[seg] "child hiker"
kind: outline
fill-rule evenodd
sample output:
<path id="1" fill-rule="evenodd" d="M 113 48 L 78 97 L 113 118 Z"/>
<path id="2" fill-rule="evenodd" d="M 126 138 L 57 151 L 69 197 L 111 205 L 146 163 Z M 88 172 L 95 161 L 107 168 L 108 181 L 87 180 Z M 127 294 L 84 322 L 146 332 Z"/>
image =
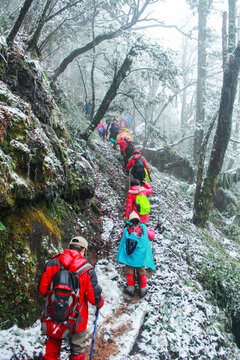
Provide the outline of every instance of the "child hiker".
<path id="1" fill-rule="evenodd" d="M 125 292 L 132 296 L 134 295 L 135 291 L 135 278 L 137 278 L 139 285 L 139 296 L 144 297 L 147 292 L 147 278 L 146 271 L 145 267 L 152 268 L 150 269 L 155 270 L 155 266 L 151 246 L 149 240 L 153 240 L 155 236 L 155 229 L 148 229 L 144 224 L 139 221 L 140 219 L 137 213 L 133 211 L 130 215 L 123 232 L 118 250 L 117 257 L 117 262 L 121 263 L 126 265 L 126 275 L 127 285 Z"/>

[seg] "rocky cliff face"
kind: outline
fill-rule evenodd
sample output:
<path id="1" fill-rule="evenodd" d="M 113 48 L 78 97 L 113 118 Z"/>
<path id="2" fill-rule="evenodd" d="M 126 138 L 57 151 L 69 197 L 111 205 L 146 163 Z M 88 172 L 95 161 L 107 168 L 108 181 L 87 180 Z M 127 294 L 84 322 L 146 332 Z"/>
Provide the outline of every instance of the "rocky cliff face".
<path id="1" fill-rule="evenodd" d="M 143 155 L 147 158 L 149 162 L 153 164 L 159 171 L 167 173 L 172 175 L 182 180 L 192 183 L 194 182 L 194 170 L 192 166 L 189 161 L 185 158 L 181 157 L 178 153 L 168 148 L 160 149 L 154 149 L 148 148 L 143 150 L 142 151 Z"/>
<path id="2" fill-rule="evenodd" d="M 6 53 L 6 48 L 1 43 L 0 72 L 0 250 L 1 254 L 0 275 L 1 279 L 0 291 L 1 295 L 0 302 L 1 309 L 0 322 L 6 322 L 6 326 L 16 322 L 23 326 L 29 324 L 34 318 L 39 317 L 40 310 L 37 286 L 46 259 L 64 246 L 66 241 L 73 235 L 87 233 L 89 240 L 99 228 L 98 222 L 90 220 L 98 215 L 98 208 L 94 199 L 95 186 L 91 153 L 86 160 L 87 147 L 85 143 L 76 147 L 69 136 L 63 121 L 61 112 L 55 101 L 53 92 L 50 87 L 45 74 L 38 62 L 25 59 L 16 49 L 10 53 Z"/>

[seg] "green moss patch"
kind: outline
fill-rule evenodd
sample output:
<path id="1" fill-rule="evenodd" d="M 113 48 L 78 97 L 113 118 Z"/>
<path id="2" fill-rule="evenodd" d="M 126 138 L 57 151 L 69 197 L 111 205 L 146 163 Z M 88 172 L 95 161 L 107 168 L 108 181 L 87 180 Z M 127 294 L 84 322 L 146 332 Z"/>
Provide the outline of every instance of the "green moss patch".
<path id="1" fill-rule="evenodd" d="M 47 208 L 45 203 L 40 203 L 36 208 L 24 206 L 8 216 L 0 222 L 1 226 L 0 253 L 1 260 L 0 269 L 1 279 L 0 294 L 0 306 L 2 310 L 0 316 L 0 322 L 7 322 L 7 326 L 16 323 L 20 326 L 28 326 L 35 320 L 39 318 L 42 301 L 38 294 L 38 284 L 45 265 L 45 260 L 62 249 L 61 236 L 61 220 L 66 214 L 64 203 L 58 200 L 56 207 Z"/>

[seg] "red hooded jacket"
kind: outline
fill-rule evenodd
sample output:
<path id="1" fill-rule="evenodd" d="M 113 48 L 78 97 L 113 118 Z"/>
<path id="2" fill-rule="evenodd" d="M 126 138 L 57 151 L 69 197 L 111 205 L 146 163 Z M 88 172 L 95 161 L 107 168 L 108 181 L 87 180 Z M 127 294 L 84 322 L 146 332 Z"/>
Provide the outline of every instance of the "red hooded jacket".
<path id="1" fill-rule="evenodd" d="M 118 146 L 119 144 L 120 150 L 123 156 L 127 155 L 125 154 L 125 150 L 128 144 L 128 140 L 127 140 L 124 138 L 119 138 L 117 141 Z"/>
<path id="2" fill-rule="evenodd" d="M 131 211 L 135 211 L 139 216 L 141 224 L 146 222 L 149 221 L 149 214 L 144 215 L 140 215 L 137 210 L 136 203 L 136 196 L 139 195 L 143 194 L 147 196 L 148 195 L 150 195 L 153 191 L 153 190 L 149 183 L 145 183 L 144 186 L 138 185 L 133 186 L 129 189 L 128 194 L 126 206 L 124 217 L 129 217 L 129 213 L 130 215 Z"/>
<path id="3" fill-rule="evenodd" d="M 134 167 L 136 157 L 137 158 L 142 157 L 143 162 L 149 173 L 150 171 L 150 169 L 145 158 L 139 153 L 136 153 L 138 154 L 132 156 L 129 161 L 126 167 L 126 170 L 130 170 L 133 166 Z"/>
<path id="4" fill-rule="evenodd" d="M 101 296 L 102 290 L 98 283 L 97 277 L 94 269 L 92 268 L 85 271 L 83 274 L 79 275 L 80 289 L 80 300 L 79 304 L 80 316 L 81 320 L 79 323 L 79 327 L 76 332 L 79 332 L 85 330 L 87 325 L 88 319 L 88 302 L 100 308 L 103 305 L 104 301 L 103 297 Z M 87 262 L 78 251 L 70 249 L 66 249 L 61 253 L 54 257 L 49 260 L 46 266 L 45 272 L 43 273 L 39 287 L 39 291 L 42 296 L 46 297 L 50 288 L 52 280 L 54 276 L 59 269 L 57 263 L 57 257 L 59 259 L 64 268 L 70 271 L 74 272 Z"/>

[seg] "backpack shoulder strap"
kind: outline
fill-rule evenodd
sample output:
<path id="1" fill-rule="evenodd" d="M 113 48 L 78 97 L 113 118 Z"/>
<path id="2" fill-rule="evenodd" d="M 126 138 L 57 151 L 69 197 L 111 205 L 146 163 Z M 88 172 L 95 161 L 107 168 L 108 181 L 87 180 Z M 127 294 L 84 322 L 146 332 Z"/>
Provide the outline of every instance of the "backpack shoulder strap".
<path id="1" fill-rule="evenodd" d="M 86 263 L 77 270 L 75 272 L 78 276 L 81 275 L 82 275 L 89 270 L 93 268 L 93 266 L 91 264 L 87 263 Z"/>
<path id="2" fill-rule="evenodd" d="M 65 268 L 63 264 L 61 262 L 59 258 L 59 255 L 57 258 L 57 262 L 58 272 L 60 270 L 64 270 Z"/>

